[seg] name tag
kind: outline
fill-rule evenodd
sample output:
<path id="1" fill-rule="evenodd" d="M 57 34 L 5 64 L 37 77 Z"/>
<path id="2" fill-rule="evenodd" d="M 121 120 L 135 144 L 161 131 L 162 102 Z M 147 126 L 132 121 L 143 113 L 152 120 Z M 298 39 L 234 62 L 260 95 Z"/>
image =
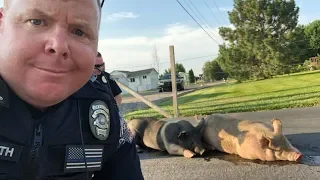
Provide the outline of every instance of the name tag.
<path id="1" fill-rule="evenodd" d="M 5 160 L 9 161 L 18 162 L 21 154 L 22 150 L 23 147 L 17 145 L 5 143 L 0 142 L 0 160 Z"/>
<path id="2" fill-rule="evenodd" d="M 102 166 L 103 154 L 104 146 L 96 146 L 85 145 L 83 150 L 82 145 L 68 145 L 70 146 L 66 146 L 66 155 L 64 168 L 65 172 L 86 172 L 86 168 L 89 171 L 97 171 L 101 170 Z"/>

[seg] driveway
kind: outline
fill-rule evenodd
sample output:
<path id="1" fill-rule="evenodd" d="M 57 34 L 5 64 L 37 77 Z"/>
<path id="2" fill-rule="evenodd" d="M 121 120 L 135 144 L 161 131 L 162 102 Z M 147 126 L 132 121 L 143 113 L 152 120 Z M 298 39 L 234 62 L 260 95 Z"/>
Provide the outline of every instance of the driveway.
<path id="1" fill-rule="evenodd" d="M 276 117 L 282 120 L 283 127 L 283 131 L 291 143 L 301 151 L 305 156 L 302 163 L 298 163 L 283 161 L 271 162 L 253 161 L 242 159 L 240 157 L 217 152 L 212 152 L 201 158 L 200 157 L 189 159 L 183 157 L 171 156 L 161 152 L 148 152 L 140 154 L 142 169 L 146 180 L 231 180 L 235 179 L 252 180 L 276 180 L 280 179 L 313 180 L 320 180 L 320 108 L 296 108 L 290 109 L 271 111 L 243 113 L 233 113 L 228 115 L 240 118 L 262 121 L 269 123 L 272 118 Z M 186 119 L 195 124 L 195 122 L 192 117 L 179 119 Z"/>

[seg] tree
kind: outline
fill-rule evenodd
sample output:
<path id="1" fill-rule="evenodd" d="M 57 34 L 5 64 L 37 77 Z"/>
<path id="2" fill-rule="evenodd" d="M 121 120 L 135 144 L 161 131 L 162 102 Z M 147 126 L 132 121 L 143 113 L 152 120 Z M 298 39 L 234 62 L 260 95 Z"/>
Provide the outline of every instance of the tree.
<path id="1" fill-rule="evenodd" d="M 195 83 L 195 76 L 193 70 L 191 70 L 193 69 L 189 70 L 189 82 L 191 83 Z"/>
<path id="2" fill-rule="evenodd" d="M 185 73 L 186 71 L 183 65 L 183 64 L 176 63 L 175 65 L 176 73 L 183 72 Z M 165 69 L 165 72 L 163 73 L 167 74 L 171 73 L 171 68 Z"/>
<path id="3" fill-rule="evenodd" d="M 224 78 L 227 78 L 228 76 L 228 74 L 227 73 L 223 71 L 218 62 L 218 57 L 217 59 L 212 61 L 211 64 L 212 64 L 213 76 L 214 80 L 220 81 L 221 80 Z"/>
<path id="4" fill-rule="evenodd" d="M 155 44 L 153 48 L 152 55 L 153 63 L 155 67 L 158 72 L 159 73 L 160 73 L 159 64 L 160 60 L 158 56 L 158 52 Z"/>
<path id="5" fill-rule="evenodd" d="M 179 72 L 184 72 L 185 74 L 186 71 L 183 65 L 183 64 L 176 63 L 175 66 L 177 74 Z"/>
<path id="6" fill-rule="evenodd" d="M 315 54 L 311 56 L 314 56 L 319 53 L 320 53 L 320 20 L 315 20 L 317 21 L 313 21 L 312 23 L 305 27 L 305 34 L 308 39 L 310 39 L 310 48 L 312 49 Z"/>
<path id="7" fill-rule="evenodd" d="M 312 56 L 317 54 L 315 54 L 313 53 L 311 48 L 310 46 L 310 42 L 305 33 L 305 29 L 306 27 L 302 25 L 298 25 L 292 32 L 288 33 L 286 38 L 288 39 L 287 45 L 289 52 L 288 56 L 291 57 L 292 57 L 291 64 L 302 63 L 307 59 Z M 290 53 L 291 55 L 291 56 L 289 55 Z"/>
<path id="8" fill-rule="evenodd" d="M 206 63 L 204 64 L 202 69 L 203 71 L 204 80 L 208 82 L 209 81 L 215 80 L 214 79 L 213 74 L 213 70 L 211 65 L 211 61 L 206 61 L 208 62 L 204 62 Z"/>
<path id="9" fill-rule="evenodd" d="M 209 61 L 204 64 L 203 69 L 204 77 L 206 81 L 213 81 L 217 80 L 218 81 L 228 77 L 228 73 L 222 70 L 221 66 L 220 66 L 218 61 L 220 57 L 217 58 L 212 61 Z"/>
<path id="10" fill-rule="evenodd" d="M 295 0 L 234 0 L 234 9 L 230 12 L 228 12 L 230 21 L 233 25 L 234 29 L 223 27 L 219 28 L 219 33 L 224 40 L 228 42 L 220 47 L 219 52 L 222 57 L 219 60 L 219 64 L 233 77 L 235 77 L 240 80 L 251 79 L 260 79 L 269 78 L 279 73 L 282 64 L 287 64 L 291 62 L 293 58 L 287 45 L 288 40 L 286 35 L 292 32 L 297 25 L 299 8 L 295 4 Z"/>

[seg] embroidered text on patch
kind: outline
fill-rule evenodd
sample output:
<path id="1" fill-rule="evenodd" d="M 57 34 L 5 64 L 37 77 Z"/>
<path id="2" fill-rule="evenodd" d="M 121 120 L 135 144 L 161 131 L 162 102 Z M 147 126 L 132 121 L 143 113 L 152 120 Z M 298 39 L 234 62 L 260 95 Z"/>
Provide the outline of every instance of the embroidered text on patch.
<path id="1" fill-rule="evenodd" d="M 87 145 L 84 147 L 84 151 L 83 152 L 82 146 L 67 146 L 66 150 L 65 171 L 68 172 L 82 172 L 86 171 L 86 161 L 87 163 L 87 167 L 88 171 L 94 171 L 101 170 L 103 157 L 103 146 L 91 146 Z"/>
<path id="2" fill-rule="evenodd" d="M 17 145 L 13 144 L 4 143 L 0 142 L 0 160 L 4 160 L 18 162 L 22 151 L 22 147 Z"/>

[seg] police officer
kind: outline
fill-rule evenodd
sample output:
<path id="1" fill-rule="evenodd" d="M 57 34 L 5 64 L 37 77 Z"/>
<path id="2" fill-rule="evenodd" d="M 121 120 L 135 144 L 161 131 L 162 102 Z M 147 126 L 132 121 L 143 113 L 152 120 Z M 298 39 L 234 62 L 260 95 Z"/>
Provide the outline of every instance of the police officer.
<path id="1" fill-rule="evenodd" d="M 4 7 L 0 9 L 0 132 L 0 180 L 86 180 L 90 179 L 99 180 L 143 180 L 139 158 L 136 152 L 133 137 L 122 118 L 120 118 L 116 104 L 111 94 L 101 85 L 88 80 L 92 74 L 97 52 L 98 36 L 101 12 L 99 0 L 4 0 Z"/>
<path id="2" fill-rule="evenodd" d="M 94 74 L 95 77 L 98 82 L 107 86 L 110 88 L 113 95 L 116 101 L 118 106 L 121 104 L 122 98 L 121 94 L 122 92 L 121 88 L 119 87 L 115 81 L 115 80 L 112 79 L 110 74 L 106 72 L 105 71 L 105 64 L 103 60 L 103 58 L 100 52 L 98 52 L 97 55 L 95 67 Z"/>

